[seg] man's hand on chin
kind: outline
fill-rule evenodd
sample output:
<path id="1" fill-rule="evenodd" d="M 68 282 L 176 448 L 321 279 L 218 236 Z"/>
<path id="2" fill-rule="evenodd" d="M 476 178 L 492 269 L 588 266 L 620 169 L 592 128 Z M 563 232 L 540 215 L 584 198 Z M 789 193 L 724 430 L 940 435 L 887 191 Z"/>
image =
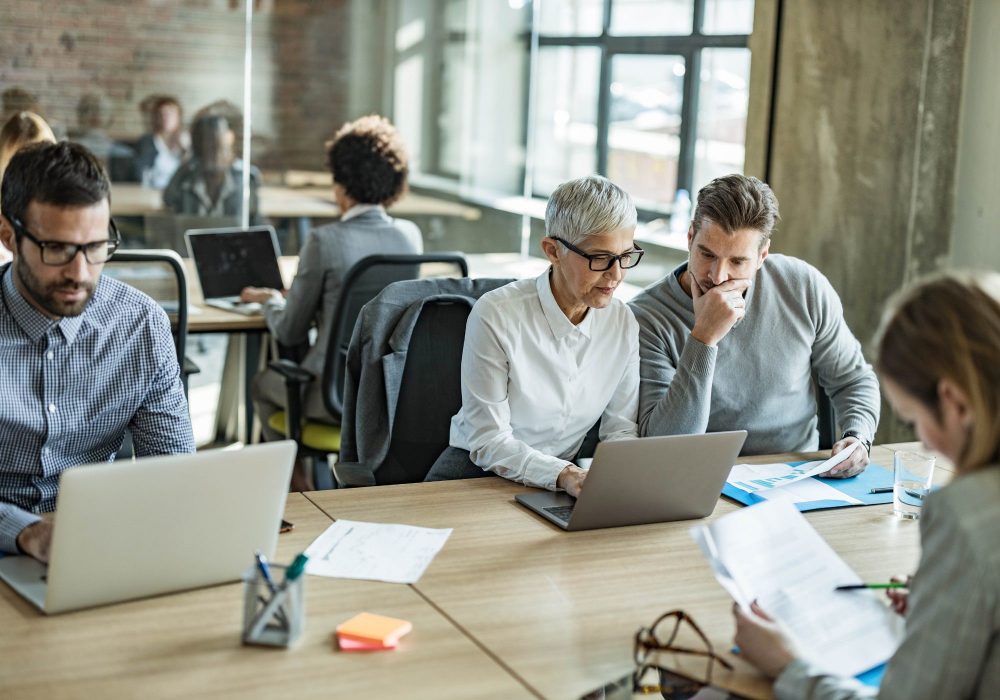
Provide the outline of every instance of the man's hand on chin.
<path id="1" fill-rule="evenodd" d="M 19 534 L 16 541 L 18 547 L 22 553 L 29 555 L 43 563 L 48 563 L 53 527 L 53 521 L 49 518 L 45 518 L 23 529 Z"/>

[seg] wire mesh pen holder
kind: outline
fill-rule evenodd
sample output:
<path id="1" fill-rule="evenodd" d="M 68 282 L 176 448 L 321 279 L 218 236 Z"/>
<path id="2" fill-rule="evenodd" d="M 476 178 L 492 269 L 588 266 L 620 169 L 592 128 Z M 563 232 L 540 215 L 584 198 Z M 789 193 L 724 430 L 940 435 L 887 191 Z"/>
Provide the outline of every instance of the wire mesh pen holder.
<path id="1" fill-rule="evenodd" d="M 244 575 L 244 607 L 242 640 L 244 644 L 285 647 L 291 646 L 301 635 L 304 617 L 303 575 L 290 581 L 284 580 L 287 567 L 271 563 L 270 569 L 274 581 L 284 581 L 273 584 L 267 581 L 256 566 L 250 568 Z"/>

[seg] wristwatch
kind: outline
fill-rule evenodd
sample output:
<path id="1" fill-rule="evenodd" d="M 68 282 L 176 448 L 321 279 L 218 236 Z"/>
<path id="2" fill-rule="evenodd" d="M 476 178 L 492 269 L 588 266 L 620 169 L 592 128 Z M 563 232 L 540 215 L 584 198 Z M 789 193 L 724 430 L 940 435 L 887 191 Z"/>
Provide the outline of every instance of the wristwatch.
<path id="1" fill-rule="evenodd" d="M 864 437 L 860 432 L 853 430 L 844 431 L 842 438 L 853 437 L 857 439 L 865 448 L 868 454 L 870 455 L 872 446 L 872 441 Z"/>

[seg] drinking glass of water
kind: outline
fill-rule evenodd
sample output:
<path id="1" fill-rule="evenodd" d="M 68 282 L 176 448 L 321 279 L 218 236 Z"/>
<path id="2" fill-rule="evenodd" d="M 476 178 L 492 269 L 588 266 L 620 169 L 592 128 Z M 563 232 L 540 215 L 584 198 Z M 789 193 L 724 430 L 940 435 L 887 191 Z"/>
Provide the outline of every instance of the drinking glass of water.
<path id="1" fill-rule="evenodd" d="M 935 461 L 935 457 L 917 452 L 897 451 L 894 456 L 894 486 L 893 511 L 896 516 L 902 519 L 919 519 L 922 506 L 932 484 Z"/>

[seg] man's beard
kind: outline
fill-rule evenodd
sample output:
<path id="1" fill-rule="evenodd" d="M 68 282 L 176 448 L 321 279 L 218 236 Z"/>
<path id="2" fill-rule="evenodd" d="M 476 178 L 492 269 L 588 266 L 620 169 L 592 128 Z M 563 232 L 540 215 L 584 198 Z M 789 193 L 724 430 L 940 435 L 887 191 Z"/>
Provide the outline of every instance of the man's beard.
<path id="1" fill-rule="evenodd" d="M 46 286 L 35 277 L 28 265 L 21 263 L 19 258 L 14 260 L 14 270 L 26 291 L 33 301 L 54 316 L 63 317 L 73 317 L 81 315 L 92 298 L 95 288 L 93 283 L 83 283 L 64 281 Z M 56 298 L 56 292 L 60 290 L 75 290 L 83 289 L 86 293 L 82 300 L 70 303 L 61 301 Z"/>

